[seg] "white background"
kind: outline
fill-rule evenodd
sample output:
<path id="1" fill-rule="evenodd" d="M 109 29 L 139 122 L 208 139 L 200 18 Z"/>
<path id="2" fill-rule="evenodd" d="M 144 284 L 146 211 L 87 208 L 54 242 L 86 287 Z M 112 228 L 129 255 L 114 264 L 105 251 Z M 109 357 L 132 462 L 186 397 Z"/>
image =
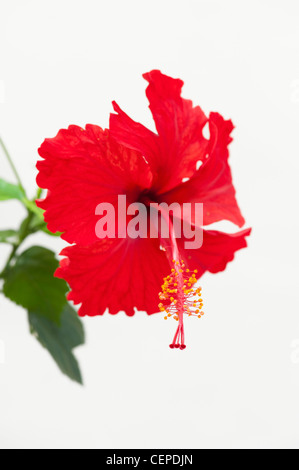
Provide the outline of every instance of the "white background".
<path id="1" fill-rule="evenodd" d="M 155 68 L 186 81 L 183 94 L 207 111 L 218 111 L 235 123 L 234 141 L 231 147 L 231 163 L 238 199 L 248 225 L 254 227 L 248 249 L 240 251 L 224 273 L 203 276 L 202 282 L 206 316 L 201 322 L 192 318 L 186 322 L 188 347 L 185 353 L 168 349 L 174 326 L 159 316 L 147 317 L 143 312 L 130 319 L 123 315 L 86 318 L 87 344 L 77 350 L 85 380 L 85 388 L 72 383 L 59 372 L 51 358 L 29 334 L 25 312 L 1 296 L 0 305 L 0 447 L 111 448 L 178 448 L 299 447 L 299 419 L 298 216 L 299 36 L 299 4 L 297 0 L 183 0 L 83 0 L 0 0 L 0 133 L 14 158 L 28 192 L 32 197 L 36 173 L 37 148 L 45 137 L 55 136 L 58 129 L 72 123 L 82 125 L 88 122 L 106 126 L 114 98 L 131 117 L 153 128 L 144 92 L 146 84 L 140 74 Z M 16 227 L 24 214 L 17 201 L 0 205 L 0 228 Z M 59 252 L 65 242 L 38 235 L 27 243 L 43 243 Z M 0 158 L 0 176 L 13 181 L 13 176 L 2 154 Z M 0 254 L 2 263 L 7 251 L 1 246 Z"/>

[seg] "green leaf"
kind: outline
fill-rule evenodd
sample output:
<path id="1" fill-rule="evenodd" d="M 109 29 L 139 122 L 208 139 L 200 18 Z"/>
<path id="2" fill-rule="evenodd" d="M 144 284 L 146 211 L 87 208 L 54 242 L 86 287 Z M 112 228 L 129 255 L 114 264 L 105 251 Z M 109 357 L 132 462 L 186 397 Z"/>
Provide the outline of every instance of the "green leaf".
<path id="1" fill-rule="evenodd" d="M 51 321 L 35 313 L 28 312 L 29 323 L 31 332 L 38 340 L 50 353 L 60 369 L 64 373 L 71 379 L 82 384 L 82 377 L 78 363 L 71 350 L 84 343 L 84 333 L 83 326 L 75 310 L 68 304 L 66 304 L 61 315 L 61 322 L 60 327 Z"/>
<path id="2" fill-rule="evenodd" d="M 30 248 L 17 257 L 16 263 L 5 272 L 3 290 L 4 295 L 17 304 L 22 306 L 31 312 L 47 318 L 59 324 L 62 311 L 66 304 L 66 293 L 68 289 L 66 282 L 53 276 L 54 272 L 58 266 L 58 263 L 53 252 L 43 247 L 35 246 Z"/>
<path id="3" fill-rule="evenodd" d="M 22 189 L 17 185 L 8 182 L 0 178 L 0 201 L 8 200 L 10 199 L 14 199 L 23 200 L 24 198 L 24 194 Z"/>
<path id="4" fill-rule="evenodd" d="M 0 243 L 8 243 L 12 244 L 13 243 L 17 240 L 18 234 L 18 232 L 14 230 L 1 230 L 0 233 Z"/>

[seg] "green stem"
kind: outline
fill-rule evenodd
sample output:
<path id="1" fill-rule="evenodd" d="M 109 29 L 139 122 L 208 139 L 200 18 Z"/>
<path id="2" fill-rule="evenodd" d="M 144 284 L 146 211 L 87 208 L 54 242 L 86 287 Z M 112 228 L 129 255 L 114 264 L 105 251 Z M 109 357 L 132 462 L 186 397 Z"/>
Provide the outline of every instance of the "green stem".
<path id="1" fill-rule="evenodd" d="M 43 190 L 40 188 L 38 188 L 37 191 L 36 195 L 36 199 L 39 199 L 41 197 L 42 193 Z"/>
<path id="2" fill-rule="evenodd" d="M 12 250 L 1 273 L 0 274 L 0 278 L 3 278 L 6 272 L 9 267 L 11 262 L 15 256 L 16 253 L 19 248 L 23 242 L 27 237 L 31 233 L 29 229 L 32 218 L 35 214 L 33 212 L 29 212 L 27 217 L 22 224 L 20 229 L 18 241 L 12 246 Z"/>
<path id="3" fill-rule="evenodd" d="M 25 190 L 22 183 L 19 175 L 16 168 L 8 151 L 3 141 L 0 136 L 0 146 L 1 146 L 4 153 L 13 172 L 15 176 L 19 186 L 25 195 Z"/>
<path id="4" fill-rule="evenodd" d="M 34 214 L 32 211 L 28 210 L 28 215 L 21 225 L 19 232 L 18 241 L 12 245 L 12 250 L 9 256 L 3 269 L 0 273 L 0 278 L 3 278 L 13 259 L 17 251 L 23 242 L 31 232 L 30 231 L 30 224 Z M 23 185 L 17 170 L 9 153 L 3 141 L 0 136 L 0 146 L 2 149 L 15 176 L 17 181 L 20 188 L 26 197 L 26 193 Z M 42 190 L 38 187 L 36 197 L 37 199 L 41 196 Z"/>

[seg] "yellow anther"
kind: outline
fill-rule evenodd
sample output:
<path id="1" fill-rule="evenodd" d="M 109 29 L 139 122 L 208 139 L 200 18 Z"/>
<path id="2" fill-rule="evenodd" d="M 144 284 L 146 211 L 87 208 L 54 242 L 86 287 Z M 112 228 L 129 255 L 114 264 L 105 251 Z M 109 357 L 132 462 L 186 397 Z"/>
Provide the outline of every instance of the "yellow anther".
<path id="1" fill-rule="evenodd" d="M 203 306 L 201 294 L 201 287 L 194 288 L 194 284 L 198 281 L 195 275 L 196 269 L 193 274 L 189 269 L 182 269 L 185 265 L 180 261 L 172 260 L 175 264 L 169 276 L 163 278 L 163 283 L 158 296 L 161 301 L 167 301 L 168 305 L 163 306 L 163 302 L 158 303 L 159 310 L 165 314 L 164 318 L 165 320 L 171 317 L 180 322 L 181 314 L 185 314 L 189 316 L 197 316 L 200 318 L 203 313 L 201 313 L 201 307 Z M 184 272 L 191 273 L 185 276 Z"/>

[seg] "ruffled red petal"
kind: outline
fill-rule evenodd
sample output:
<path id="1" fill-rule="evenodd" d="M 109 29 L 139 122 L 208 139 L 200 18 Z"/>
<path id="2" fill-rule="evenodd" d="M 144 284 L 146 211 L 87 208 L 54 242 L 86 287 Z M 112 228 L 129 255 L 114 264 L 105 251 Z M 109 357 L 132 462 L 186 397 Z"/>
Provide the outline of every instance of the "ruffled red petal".
<path id="1" fill-rule="evenodd" d="M 212 273 L 216 273 L 225 269 L 228 262 L 232 261 L 234 258 L 235 252 L 247 246 L 246 237 L 250 235 L 252 229 L 245 229 L 245 230 L 232 234 L 228 234 L 223 232 L 203 230 L 203 244 L 201 248 L 193 250 L 191 249 L 186 250 L 184 247 L 185 238 L 177 239 L 178 244 L 181 255 L 191 269 L 197 269 L 198 273 L 197 278 L 201 277 L 207 270 Z"/>
<path id="2" fill-rule="evenodd" d="M 228 162 L 228 145 L 232 139 L 230 135 L 233 128 L 233 123 L 229 120 L 225 121 L 219 113 L 211 113 L 210 118 L 210 125 L 211 133 L 217 134 L 216 143 L 208 158 L 197 171 L 191 179 L 175 188 L 171 191 L 161 196 L 161 200 L 168 203 L 177 202 L 181 204 L 199 202 L 203 203 L 203 224 L 207 225 L 222 220 L 228 220 L 241 227 L 245 222 L 237 203 L 230 168 Z M 197 222 L 192 219 L 192 223 Z"/>
<path id="3" fill-rule="evenodd" d="M 150 103 L 150 107 L 156 126 L 158 137 L 153 133 L 131 119 L 114 103 L 114 108 L 119 114 L 112 114 L 110 118 L 110 127 L 112 134 L 118 141 L 131 148 L 138 150 L 143 154 L 150 164 L 154 175 L 153 190 L 158 194 L 165 192 L 180 184 L 184 178 L 191 177 L 196 170 L 196 162 L 205 160 L 210 144 L 208 140 L 203 137 L 203 128 L 208 121 L 200 107 L 193 107 L 192 101 L 181 98 L 182 81 L 163 75 L 159 70 L 155 70 L 143 76 L 149 83 L 146 93 Z"/>
<path id="4" fill-rule="evenodd" d="M 105 239 L 86 247 L 75 245 L 64 249 L 60 255 L 67 256 L 62 261 L 55 275 L 66 280 L 72 289 L 67 298 L 77 304 L 82 303 L 79 312 L 80 316 L 89 316 L 102 315 L 107 308 L 112 315 L 124 310 L 128 316 L 134 315 L 134 307 L 150 314 L 156 313 L 158 309 L 158 293 L 161 287 L 162 280 L 169 272 L 170 267 L 164 251 L 160 250 L 158 240 L 148 238 L 142 239 Z"/>
<path id="5" fill-rule="evenodd" d="M 117 114 L 110 113 L 110 130 L 111 134 L 119 143 L 142 153 L 145 157 L 150 166 L 154 176 L 154 181 L 158 177 L 157 173 L 159 162 L 160 149 L 159 146 L 159 138 L 157 135 L 141 124 L 131 119 L 119 106 L 114 100 L 112 103 L 113 107 Z"/>
<path id="6" fill-rule="evenodd" d="M 95 214 L 95 209 L 100 202 L 108 202 L 116 206 L 118 194 L 126 194 L 128 204 L 136 201 L 141 191 L 151 186 L 152 180 L 152 174 L 148 165 L 140 153 L 123 147 L 112 138 L 107 130 L 103 131 L 99 126 L 87 125 L 86 130 L 74 125 L 65 130 L 60 130 L 55 138 L 45 140 L 39 150 L 39 155 L 45 159 L 37 163 L 38 174 L 37 181 L 39 187 L 48 189 L 48 196 L 43 200 L 37 201 L 37 205 L 45 210 L 45 220 L 48 225 L 48 229 L 53 232 L 63 232 L 62 238 L 71 243 L 77 243 L 88 244 L 96 241 L 95 228 L 98 218 Z"/>

